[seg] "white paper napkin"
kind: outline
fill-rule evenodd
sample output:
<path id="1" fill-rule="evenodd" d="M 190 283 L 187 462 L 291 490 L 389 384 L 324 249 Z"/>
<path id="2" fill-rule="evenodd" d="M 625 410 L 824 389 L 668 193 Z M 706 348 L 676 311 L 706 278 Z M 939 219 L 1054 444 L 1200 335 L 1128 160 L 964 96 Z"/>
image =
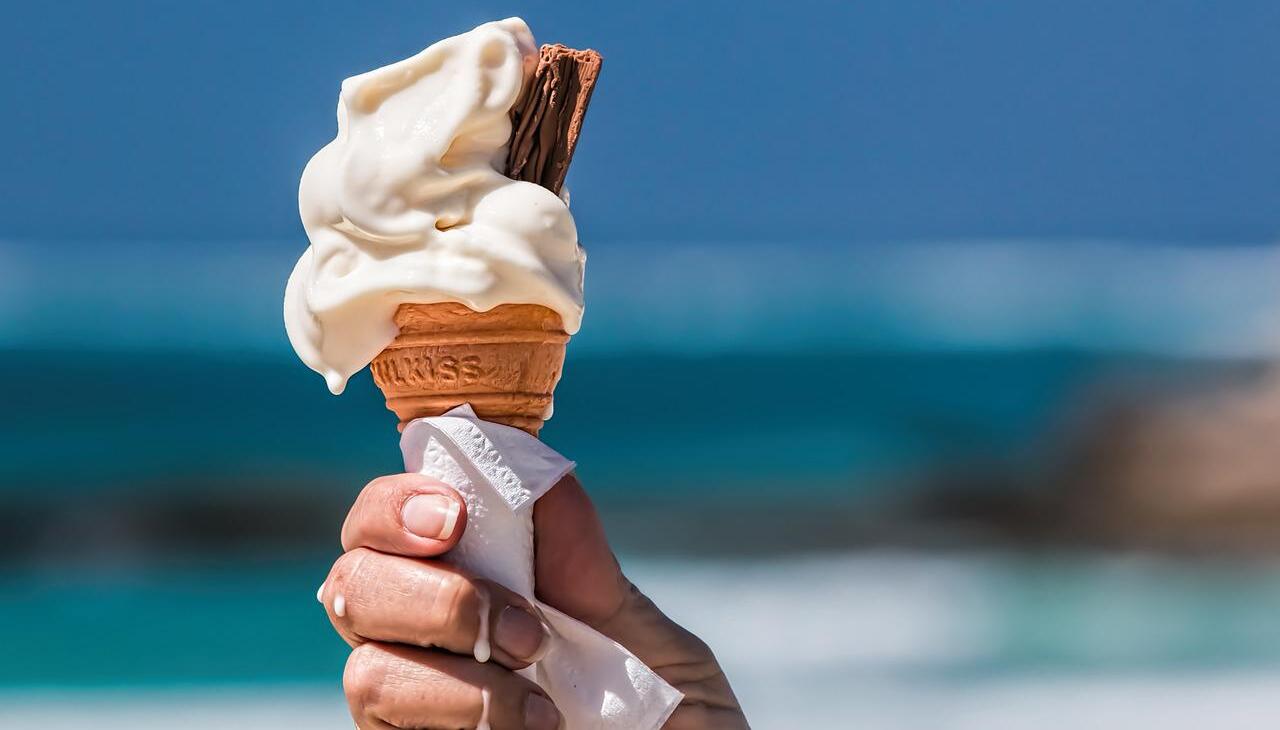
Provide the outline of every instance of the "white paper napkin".
<path id="1" fill-rule="evenodd" d="M 445 559 L 475 575 L 495 581 L 524 596 L 542 611 L 552 631 L 551 647 L 542 660 L 521 673 L 544 688 L 564 716 L 564 730 L 657 730 L 684 697 L 622 646 L 584 624 L 534 599 L 532 505 L 572 469 L 575 464 L 519 429 L 480 420 L 466 404 L 439 417 L 414 420 L 403 431 L 401 446 L 407 470 L 436 478 L 457 489 L 467 502 L 468 520 L 464 535 Z"/>

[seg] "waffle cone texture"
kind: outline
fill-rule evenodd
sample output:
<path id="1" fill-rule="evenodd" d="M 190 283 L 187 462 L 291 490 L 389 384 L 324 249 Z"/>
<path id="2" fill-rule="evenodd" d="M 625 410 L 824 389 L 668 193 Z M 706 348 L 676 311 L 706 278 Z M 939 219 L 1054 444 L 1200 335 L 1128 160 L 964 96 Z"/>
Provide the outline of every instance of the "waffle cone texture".
<path id="1" fill-rule="evenodd" d="M 385 397 L 387 408 L 398 416 L 400 429 L 416 418 L 438 416 L 459 405 L 470 404 L 480 418 L 519 428 L 535 436 L 551 413 L 553 393 L 562 373 L 566 344 L 569 338 L 557 313 L 546 307 L 524 304 L 502 305 L 481 313 L 458 303 L 402 304 L 394 316 L 400 335 L 371 362 L 372 376 Z"/>

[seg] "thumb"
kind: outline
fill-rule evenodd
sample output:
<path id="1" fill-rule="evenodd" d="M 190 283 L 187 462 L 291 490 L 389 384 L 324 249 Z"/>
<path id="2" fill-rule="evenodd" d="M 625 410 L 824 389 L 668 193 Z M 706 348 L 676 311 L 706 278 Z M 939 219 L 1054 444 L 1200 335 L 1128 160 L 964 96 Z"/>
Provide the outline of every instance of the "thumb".
<path id="1" fill-rule="evenodd" d="M 591 501 L 575 475 L 569 474 L 534 504 L 535 564 L 536 594 L 541 601 L 592 626 L 598 626 L 619 612 L 628 596 L 630 587 L 609 545 L 599 518 Z"/>

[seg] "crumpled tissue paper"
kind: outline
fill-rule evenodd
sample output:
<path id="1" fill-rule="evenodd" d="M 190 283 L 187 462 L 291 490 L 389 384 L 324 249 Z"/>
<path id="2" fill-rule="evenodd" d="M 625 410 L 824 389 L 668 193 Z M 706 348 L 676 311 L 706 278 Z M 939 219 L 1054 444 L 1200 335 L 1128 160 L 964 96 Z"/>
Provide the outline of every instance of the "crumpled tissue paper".
<path id="1" fill-rule="evenodd" d="M 533 504 L 576 465 L 520 429 L 480 420 L 467 404 L 438 417 L 414 420 L 404 430 L 400 444 L 407 470 L 433 477 L 455 488 L 467 502 L 468 520 L 464 535 L 445 559 L 472 574 L 495 581 L 524 596 L 542 612 L 552 632 L 551 645 L 543 659 L 520 673 L 542 686 L 563 714 L 565 730 L 657 730 L 667 719 L 684 696 L 618 643 L 534 598 L 533 537 Z"/>

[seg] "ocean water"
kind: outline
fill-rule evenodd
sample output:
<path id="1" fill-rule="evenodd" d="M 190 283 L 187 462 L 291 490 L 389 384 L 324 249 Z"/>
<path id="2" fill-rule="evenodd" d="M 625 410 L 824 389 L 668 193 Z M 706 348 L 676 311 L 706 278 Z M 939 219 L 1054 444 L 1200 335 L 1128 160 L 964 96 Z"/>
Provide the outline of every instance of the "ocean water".
<path id="1" fill-rule="evenodd" d="M 1267 556 L 1219 558 L 1049 551 L 982 539 L 933 551 L 903 550 L 890 518 L 915 497 L 953 488 L 1019 489 L 1018 475 L 1042 470 L 1077 417 L 1114 393 L 1173 386 L 1230 363 L 1270 359 L 1280 351 L 1280 248 L 1269 246 L 1191 248 L 1173 245 L 1004 241 L 844 247 L 819 243 L 742 243 L 728 257 L 723 246 L 633 243 L 591 247 L 587 324 L 573 341 L 546 441 L 576 460 L 633 577 L 666 609 L 716 647 L 757 727 L 988 728 L 1271 727 L 1280 715 L 1280 568 Z M 394 422 L 365 374 L 339 399 L 293 358 L 279 324 L 279 292 L 298 245 L 286 242 L 45 246 L 13 241 L 0 248 L 0 624 L 9 628 L 0 657 L 0 727 L 219 727 L 287 721 L 318 728 L 349 727 L 337 689 L 344 651 L 314 603 L 314 590 L 336 552 L 334 533 L 351 498 L 368 478 L 400 469 Z"/>
<path id="2" fill-rule="evenodd" d="M 1021 351 L 687 355 L 570 355 L 544 439 L 564 452 L 576 454 L 584 474 L 605 489 L 716 491 L 725 480 L 739 487 L 764 487 L 779 481 L 811 481 L 815 489 L 872 490 L 878 476 L 950 459 L 1015 458 L 1029 454 L 1039 434 L 1079 395 L 1101 379 L 1135 372 L 1175 374 L 1189 362 L 1144 356 L 1047 350 Z M 316 477 L 328 485 L 394 467 L 399 456 L 395 423 L 366 372 L 357 377 L 343 397 L 330 397 L 311 374 L 293 360 L 255 355 L 220 355 L 183 351 L 152 352 L 43 350 L 5 352 L 0 360 L 0 389 L 9 415 L 0 426 L 0 490 L 19 493 L 48 480 L 48 465 L 57 462 L 63 490 L 125 489 L 177 471 L 217 479 L 232 487 L 253 488 L 252 476 L 283 480 Z M 182 490 L 180 481 L 164 488 Z"/>
<path id="3" fill-rule="evenodd" d="M 657 560 L 622 556 L 627 571 L 667 612 L 714 646 L 756 728 L 1131 728 L 1137 726 L 1259 728 L 1280 716 L 1280 702 L 1274 690 L 1280 680 L 1280 569 L 1276 565 L 1177 561 L 1152 556 L 951 554 L 874 551 L 761 560 Z M 64 573 L 56 580 L 7 575 L 3 593 L 9 625 L 25 627 L 5 640 L 8 659 L 0 667 L 0 726 L 147 728 L 268 724 L 278 717 L 319 729 L 348 727 L 338 684 L 346 648 L 329 630 L 312 594 L 323 565 L 280 565 L 155 572 L 125 579 Z"/>
<path id="4" fill-rule="evenodd" d="M 1157 379 L 1188 364 L 1272 356 L 1280 351 L 1280 246 L 1206 247 L 1108 242 L 970 241 L 851 246 L 819 242 L 725 244 L 632 242 L 589 245 L 587 319 L 573 342 L 547 440 L 576 458 L 601 491 L 674 490 L 692 498 L 718 490 L 800 481 L 831 494 L 868 493 L 944 463 L 1034 460 L 1036 445 L 1100 384 Z M 78 243 L 0 242 L 0 398 L 7 416 L 0 425 L 0 493 L 32 494 L 44 485 L 54 463 L 65 476 L 59 489 L 183 489 L 165 475 L 193 472 L 232 488 L 306 479 L 338 490 L 396 465 L 395 439 L 366 373 L 344 397 L 335 398 L 291 355 L 279 317 L 283 281 L 301 245 L 290 241 Z"/>

